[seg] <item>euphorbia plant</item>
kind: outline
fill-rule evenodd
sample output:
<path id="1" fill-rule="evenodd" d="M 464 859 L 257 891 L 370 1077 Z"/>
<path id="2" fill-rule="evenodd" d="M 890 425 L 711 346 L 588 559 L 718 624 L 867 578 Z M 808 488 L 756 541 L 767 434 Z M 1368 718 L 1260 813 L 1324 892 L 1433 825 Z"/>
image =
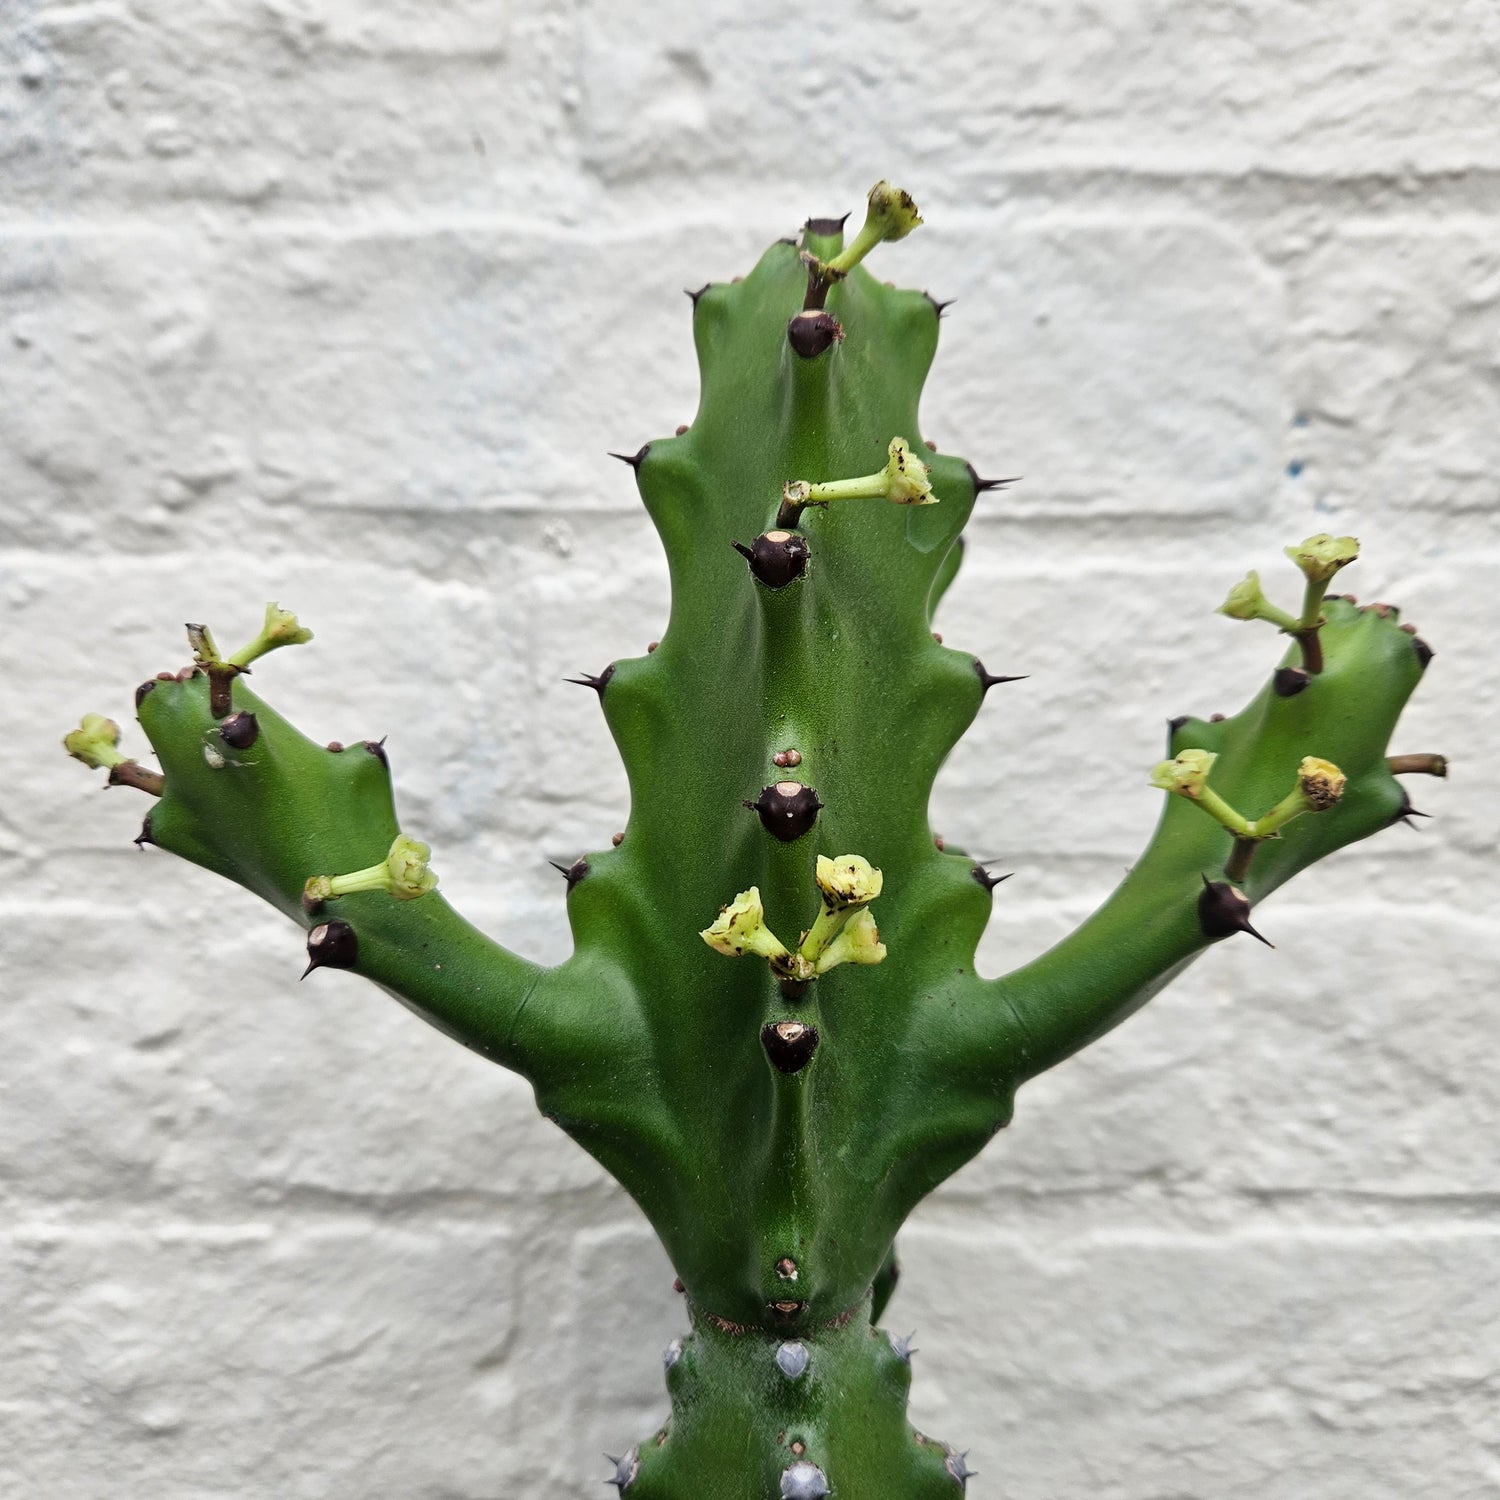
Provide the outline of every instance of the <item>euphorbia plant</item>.
<path id="1" fill-rule="evenodd" d="M 1254 574 L 1231 592 L 1225 614 L 1270 622 L 1290 640 L 1261 690 L 1232 718 L 1175 720 L 1153 781 L 1169 793 L 1156 834 L 1112 897 L 1073 933 L 1037 960 L 995 980 L 978 976 L 974 958 L 1000 876 L 932 833 L 926 811 L 935 773 L 994 685 L 1011 680 L 933 635 L 933 613 L 961 563 L 964 522 L 991 481 L 921 441 L 917 401 L 938 340 L 940 305 L 873 279 L 861 261 L 921 223 L 911 199 L 882 182 L 871 192 L 866 225 L 845 248 L 841 221 L 809 220 L 799 241 L 778 240 L 746 277 L 693 294 L 702 397 L 693 423 L 628 458 L 671 567 L 672 616 L 657 648 L 588 677 L 629 771 L 632 809 L 623 836 L 565 868 L 574 954 L 545 970 L 478 933 L 438 894 L 427 847 L 400 826 L 381 745 L 312 743 L 250 690 L 246 672 L 269 651 L 310 634 L 274 604 L 251 645 L 223 656 L 205 626 L 189 626 L 193 662 L 142 683 L 135 704 L 161 772 L 126 758 L 113 723 L 94 715 L 66 742 L 72 754 L 155 797 L 140 837 L 252 889 L 307 930 L 307 964 L 366 974 L 457 1040 L 532 1080 L 539 1107 L 623 1182 L 658 1231 L 685 1290 L 692 1331 L 665 1353 L 672 1417 L 612 1460 L 610 1481 L 634 1500 L 811 1500 L 821 1497 L 948 1497 L 968 1485 L 963 1449 L 916 1432 L 905 1419 L 911 1349 L 878 1325 L 897 1278 L 896 1233 L 915 1205 L 1009 1122 L 1016 1089 L 1126 1018 L 1206 946 L 1251 928 L 1253 906 L 1306 865 L 1411 813 L 1396 772 L 1444 773 L 1441 756 L 1387 756 L 1390 732 L 1432 654 L 1389 607 L 1327 596 L 1329 581 L 1357 555 L 1354 539 L 1318 536 L 1288 550 L 1306 582 L 1298 613 L 1270 604 Z"/>

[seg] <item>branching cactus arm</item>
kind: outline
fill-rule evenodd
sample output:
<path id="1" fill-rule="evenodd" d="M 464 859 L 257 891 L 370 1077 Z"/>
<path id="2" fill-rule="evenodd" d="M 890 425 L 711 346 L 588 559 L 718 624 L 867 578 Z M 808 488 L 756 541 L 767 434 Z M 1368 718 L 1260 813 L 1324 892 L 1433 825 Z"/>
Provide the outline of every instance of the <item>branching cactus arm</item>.
<path id="1" fill-rule="evenodd" d="M 1350 598 L 1324 600 L 1317 673 L 1306 670 L 1305 648 L 1295 647 L 1255 699 L 1231 719 L 1173 721 L 1168 736 L 1173 772 L 1194 765 L 1196 751 L 1209 758 L 1204 783 L 1168 796 L 1157 834 L 1116 891 L 1083 925 L 1035 961 L 986 986 L 978 1012 L 989 1019 L 988 1044 L 1019 1081 L 1045 1070 L 1126 1019 L 1208 945 L 1241 931 L 1260 936 L 1250 924 L 1251 907 L 1307 866 L 1406 817 L 1412 806 L 1395 772 L 1445 773 L 1441 756 L 1419 756 L 1405 763 L 1388 755 L 1389 736 L 1433 653 L 1389 605 L 1359 606 Z M 1343 781 L 1332 800 L 1255 838 L 1236 833 L 1234 817 L 1256 810 L 1263 830 L 1267 812 L 1298 797 L 1298 770 L 1308 758 L 1334 765 Z M 1208 799 L 1228 810 L 1223 823 L 1202 805 Z M 1165 766 L 1157 784 L 1170 787 L 1173 777 Z"/>
<path id="2" fill-rule="evenodd" d="M 241 884 L 308 929 L 308 966 L 349 968 L 375 981 L 438 1028 L 485 1056 L 533 1077 L 565 1042 L 573 990 L 481 934 L 437 894 L 425 847 L 400 833 L 385 749 L 375 742 L 321 745 L 305 737 L 250 690 L 243 675 L 200 670 L 194 675 L 164 673 L 137 691 L 137 716 L 160 761 L 141 838 Z M 139 781 L 124 762 L 110 773 L 113 780 Z M 211 703 L 216 692 L 228 692 L 229 702 Z M 320 881 L 333 887 L 318 900 Z"/>

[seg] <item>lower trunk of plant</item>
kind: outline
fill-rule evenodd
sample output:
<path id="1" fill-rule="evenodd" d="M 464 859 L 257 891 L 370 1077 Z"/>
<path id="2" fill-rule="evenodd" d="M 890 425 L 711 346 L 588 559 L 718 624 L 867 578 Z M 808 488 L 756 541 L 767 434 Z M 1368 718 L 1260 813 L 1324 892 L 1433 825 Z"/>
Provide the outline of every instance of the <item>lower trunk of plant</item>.
<path id="1" fill-rule="evenodd" d="M 672 1414 L 665 1425 L 617 1461 L 616 1485 L 632 1500 L 814 1500 L 829 1494 L 841 1500 L 955 1500 L 964 1490 L 969 1472 L 960 1452 L 915 1430 L 906 1418 L 911 1358 L 904 1345 L 872 1325 L 868 1300 L 838 1324 L 782 1337 L 760 1330 L 729 1332 L 695 1311 L 691 1333 L 668 1348 L 666 1359 Z"/>

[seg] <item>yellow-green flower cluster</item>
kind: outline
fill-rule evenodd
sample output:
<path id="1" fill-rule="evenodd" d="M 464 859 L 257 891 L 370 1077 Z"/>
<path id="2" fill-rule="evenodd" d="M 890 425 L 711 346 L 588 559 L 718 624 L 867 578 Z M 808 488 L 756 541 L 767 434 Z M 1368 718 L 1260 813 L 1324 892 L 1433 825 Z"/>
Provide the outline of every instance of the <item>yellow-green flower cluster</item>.
<path id="1" fill-rule="evenodd" d="M 766 958 L 777 978 L 802 983 L 844 963 L 876 964 L 887 956 L 868 906 L 883 890 L 883 874 L 860 855 L 850 854 L 833 858 L 818 856 L 815 879 L 821 898 L 820 913 L 793 953 L 767 926 L 759 889 L 753 886 L 722 908 L 717 920 L 699 934 L 714 951 L 734 958 L 749 953 Z"/>

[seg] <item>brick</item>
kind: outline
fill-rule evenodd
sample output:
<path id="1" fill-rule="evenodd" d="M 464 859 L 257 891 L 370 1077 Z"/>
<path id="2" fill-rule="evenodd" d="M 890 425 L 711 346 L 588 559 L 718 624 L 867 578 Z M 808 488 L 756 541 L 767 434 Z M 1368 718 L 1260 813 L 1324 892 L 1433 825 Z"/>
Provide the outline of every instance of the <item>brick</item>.
<path id="1" fill-rule="evenodd" d="M 1275 279 L 1238 238 L 1224 227 L 1191 219 L 1056 215 L 1004 233 L 981 233 L 961 223 L 935 229 L 926 252 L 962 269 L 963 282 L 941 292 L 962 298 L 948 322 L 926 400 L 942 424 L 941 448 L 967 454 L 982 472 L 1025 476 L 994 508 L 1012 516 L 1252 513 L 1263 504 L 1279 464 L 1274 436 L 1281 412 L 1282 296 Z"/>
<path id="2" fill-rule="evenodd" d="M 14 498 L 0 537 L 28 545 L 73 546 L 84 530 L 82 514 L 115 517 L 127 535 L 176 543 L 208 514 L 258 515 L 257 539 L 281 527 L 305 545 L 301 513 L 340 515 L 318 527 L 320 561 L 342 552 L 371 510 L 447 527 L 464 553 L 492 545 L 473 518 L 521 509 L 639 510 L 634 485 L 606 449 L 630 451 L 691 417 L 696 385 L 686 304 L 665 322 L 690 258 L 658 237 L 603 244 L 497 230 L 431 231 L 412 224 L 392 233 L 271 232 L 239 239 L 222 255 L 195 238 L 162 232 L 86 235 L 19 232 L 9 238 L 0 286 L 17 355 L 0 378 L 7 414 L 0 431 L 0 474 Z M 568 291 L 602 284 L 620 292 L 606 314 Z"/>
<path id="3" fill-rule="evenodd" d="M 1313 1494 L 1333 1500 L 1427 1490 L 1476 1499 L 1493 1483 L 1491 1460 L 1473 1434 L 1493 1431 L 1487 1383 L 1491 1351 L 1472 1337 L 1500 1314 L 1481 1269 L 1496 1252 L 1493 1231 L 1460 1227 L 1410 1233 L 1320 1230 L 1197 1235 L 1101 1230 L 1074 1239 L 998 1229 L 932 1231 L 914 1225 L 906 1238 L 903 1296 L 912 1283 L 965 1289 L 925 1322 L 912 1401 L 918 1426 L 971 1451 L 971 1463 L 1021 1500 L 1087 1488 L 1105 1497 L 1242 1494 L 1281 1500 Z M 913 1314 L 897 1303 L 891 1322 L 909 1327 Z"/>
<path id="4" fill-rule="evenodd" d="M 64 1493 L 86 1500 L 136 1492 L 179 1497 L 267 1492 L 302 1497 L 328 1493 L 329 1475 L 356 1476 L 364 1494 L 496 1493 L 508 1469 L 510 1395 L 504 1365 L 514 1313 L 506 1295 L 515 1271 L 506 1233 L 490 1227 L 445 1225 L 441 1234 L 371 1225 L 282 1227 L 251 1221 L 210 1230 L 164 1223 L 143 1231 L 69 1231 L 12 1223 L 0 1250 L 7 1305 L 23 1319 L 0 1378 L 1 1474 L 16 1493 Z M 455 1430 L 435 1445 L 429 1434 L 450 1421 Z"/>
<path id="5" fill-rule="evenodd" d="M 653 10 L 654 30 L 639 26 L 630 10 L 611 10 L 582 33 L 581 134 L 585 162 L 613 185 L 778 181 L 816 145 L 812 184 L 870 174 L 872 163 L 915 161 L 949 190 L 997 195 L 1001 173 L 1101 167 L 1234 174 L 1256 169 L 1296 173 L 1447 171 L 1496 164 L 1489 57 L 1499 39 L 1493 14 L 1475 5 L 1435 23 L 1429 15 L 1382 3 L 1318 17 L 1289 0 L 1258 7 L 1253 19 L 1226 6 L 1196 6 L 1182 0 L 1146 8 L 1029 2 L 999 12 L 975 0 L 931 12 L 896 3 L 870 10 L 842 4 L 824 15 L 837 50 L 809 48 L 803 14 L 791 3 L 734 14 L 677 1 Z"/>
<path id="6" fill-rule="evenodd" d="M 6 172 L 9 208 L 44 217 L 204 204 L 257 213 L 314 204 L 336 209 L 354 199 L 401 205 L 513 206 L 526 201 L 526 188 L 556 181 L 556 165 L 571 155 L 565 124 L 573 25 L 549 6 L 473 0 L 433 12 L 408 3 L 379 11 L 353 3 L 273 3 L 247 10 L 152 0 L 145 4 L 41 7 L 7 39 L 13 62 L 0 89 L 0 161 Z"/>
<path id="7" fill-rule="evenodd" d="M 1329 504 L 1372 512 L 1493 512 L 1500 455 L 1500 251 L 1491 225 L 1442 223 L 1414 217 L 1391 222 L 1338 225 L 1290 269 L 1289 284 L 1296 352 L 1288 369 L 1301 419 L 1295 446 L 1305 485 Z"/>
<path id="8" fill-rule="evenodd" d="M 29 977 L 14 1003 L 11 1095 L 16 1112 L 0 1162 L 0 1187 L 15 1204 L 26 1201 L 126 1215 L 136 1206 L 231 1214 L 303 1206 L 356 1209 L 416 1221 L 433 1212 L 482 1217 L 544 1211 L 541 1200 L 599 1184 L 603 1173 L 582 1151 L 536 1113 L 529 1085 L 451 1042 L 354 976 L 320 973 L 299 984 L 303 945 L 295 928 L 242 893 L 210 887 L 201 872 L 188 883 L 197 904 L 185 910 L 151 882 L 155 869 L 135 877 L 144 883 L 137 910 L 122 894 L 98 913 L 38 911 L 10 925 L 3 939 L 6 966 Z M 510 933 L 518 943 L 528 935 L 522 922 Z"/>

